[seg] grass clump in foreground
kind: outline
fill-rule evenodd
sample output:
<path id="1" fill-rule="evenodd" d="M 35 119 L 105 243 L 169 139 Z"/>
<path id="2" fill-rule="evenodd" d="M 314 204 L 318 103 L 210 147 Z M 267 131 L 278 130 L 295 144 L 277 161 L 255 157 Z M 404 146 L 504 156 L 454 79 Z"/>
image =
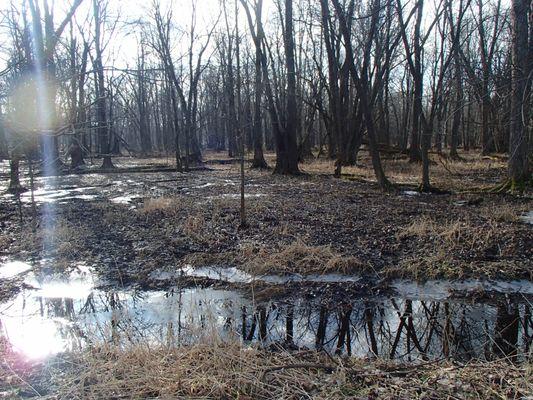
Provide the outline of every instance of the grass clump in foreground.
<path id="1" fill-rule="evenodd" d="M 55 219 L 49 224 L 43 224 L 33 229 L 32 224 L 27 224 L 17 228 L 15 233 L 8 231 L 10 237 L 9 241 L 4 238 L 0 234 L 0 244 L 5 243 L 7 248 L 2 249 L 7 253 L 23 259 L 36 258 L 53 258 L 55 267 L 68 265 L 72 261 L 78 261 L 86 255 L 86 242 L 94 236 L 93 232 L 74 222 L 61 217 Z"/>
<path id="2" fill-rule="evenodd" d="M 158 198 L 152 198 L 146 199 L 142 206 L 139 209 L 139 213 L 143 215 L 159 217 L 163 216 L 166 217 L 176 214 L 181 208 L 181 205 L 178 199 L 167 197 L 160 197 Z"/>
<path id="3" fill-rule="evenodd" d="M 352 358 L 339 358 L 312 351 L 288 352 L 269 352 L 251 347 L 243 347 L 236 343 L 224 344 L 202 344 L 180 348 L 151 348 L 141 346 L 124 349 L 107 346 L 94 348 L 85 352 L 63 356 L 50 363 L 41 373 L 40 382 L 47 382 L 48 386 L 43 398 L 66 399 L 78 398 L 89 399 L 118 398 L 144 399 L 148 398 L 271 399 L 289 399 L 312 398 L 318 399 L 363 398 L 398 399 L 497 398 L 521 398 L 533 393 L 532 364 L 516 365 L 504 361 L 476 362 L 460 365 L 449 362 L 439 362 L 408 366 L 384 361 L 368 361 Z M 19 375 L 17 379 L 1 380 L 23 386 L 39 380 L 35 374 L 30 382 Z M 43 390 L 41 385 L 33 385 L 32 390 Z M 7 389 L 0 384 L 0 392 Z M 1 370 L 4 374 L 10 370 L 6 368 Z"/>
<path id="4" fill-rule="evenodd" d="M 271 273 L 283 274 L 288 273 L 296 273 L 304 275 L 311 274 L 341 273 L 346 274 L 366 271 L 367 266 L 356 257 L 339 254 L 329 246 L 311 246 L 299 239 L 290 244 L 280 245 L 278 249 L 273 249 L 262 246 L 245 245 L 242 249 L 243 266 L 246 271 L 257 275 L 261 275 Z"/>
<path id="5" fill-rule="evenodd" d="M 396 237 L 398 241 L 409 244 L 413 248 L 412 255 L 405 255 L 396 266 L 386 268 L 384 272 L 386 276 L 418 279 L 462 279 L 481 276 L 491 279 L 533 279 L 532 264 L 525 254 L 525 247 L 519 231 L 510 228 L 511 211 L 507 208 L 487 219 L 486 212 L 476 220 L 471 215 L 458 220 L 437 218 L 427 215 L 422 215 L 416 218 L 408 225 L 403 227 Z M 517 256 L 524 253 L 523 259 Z"/>

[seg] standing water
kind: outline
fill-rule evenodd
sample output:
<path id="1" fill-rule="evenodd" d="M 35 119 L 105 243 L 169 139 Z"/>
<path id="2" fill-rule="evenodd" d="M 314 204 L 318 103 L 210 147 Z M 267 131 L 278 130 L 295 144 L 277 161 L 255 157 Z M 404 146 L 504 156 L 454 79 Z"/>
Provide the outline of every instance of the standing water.
<path id="1" fill-rule="evenodd" d="M 407 283 L 397 284 L 398 290 L 386 295 L 345 296 L 339 301 L 335 296 L 287 293 L 272 300 L 259 302 L 239 291 L 192 287 L 183 289 L 173 288 L 166 291 L 147 291 L 94 288 L 98 284 L 87 267 L 80 266 L 68 278 L 26 271 L 25 283 L 29 287 L 23 290 L 12 300 L 0 305 L 0 319 L 1 333 L 18 352 L 31 359 L 39 359 L 68 350 L 78 350 L 95 343 L 184 345 L 207 340 L 239 340 L 246 343 L 256 342 L 266 346 L 280 346 L 294 348 L 321 349 L 332 353 L 371 357 L 375 356 L 410 361 L 449 358 L 465 361 L 476 358 L 489 359 L 503 356 L 519 360 L 528 356 L 532 338 L 531 295 L 506 296 L 495 294 L 476 301 L 442 296 L 442 292 L 412 291 Z M 0 269 L 6 271 L 18 267 L 12 262 Z"/>

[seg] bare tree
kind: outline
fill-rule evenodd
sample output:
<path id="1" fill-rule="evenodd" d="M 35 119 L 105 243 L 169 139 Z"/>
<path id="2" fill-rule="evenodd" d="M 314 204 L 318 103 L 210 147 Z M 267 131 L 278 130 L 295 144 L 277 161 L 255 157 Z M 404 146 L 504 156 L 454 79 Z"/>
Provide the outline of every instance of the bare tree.
<path id="1" fill-rule="evenodd" d="M 37 0 L 28 0 L 29 5 L 32 17 L 33 43 L 33 64 L 37 74 L 42 73 L 47 81 L 45 93 L 46 99 L 41 106 L 46 108 L 43 113 L 50 124 L 55 124 L 57 120 L 57 111 L 55 107 L 56 101 L 56 87 L 54 83 L 56 74 L 56 67 L 54 59 L 54 52 L 60 37 L 72 18 L 76 10 L 83 0 L 76 0 L 61 23 L 57 28 L 54 25 L 54 10 L 49 5 L 47 0 L 43 0 L 42 5 L 44 15 L 42 15 L 41 8 Z M 61 160 L 59 156 L 58 149 L 57 136 L 48 134 L 42 136 L 44 164 L 53 167 L 61 165 Z M 43 127 L 45 129 L 53 131 L 58 127 L 52 125 Z"/>
<path id="2" fill-rule="evenodd" d="M 261 60 L 262 55 L 261 50 L 261 45 L 263 41 L 262 34 L 261 24 L 263 4 L 263 0 L 258 0 L 255 6 L 256 32 L 254 40 L 255 54 L 255 73 L 254 102 L 253 137 L 253 141 L 254 155 L 252 164 L 252 168 L 267 168 L 268 166 L 265 160 L 263 152 L 263 136 L 261 119 L 262 117 L 262 104 L 263 88 Z"/>
<path id="3" fill-rule="evenodd" d="M 344 39 L 344 45 L 346 53 L 346 58 L 350 71 L 351 76 L 359 95 L 363 115 L 366 127 L 366 132 L 368 136 L 372 163 L 378 184 L 384 190 L 388 189 L 391 185 L 389 181 L 386 177 L 383 169 L 379 152 L 374 119 L 374 113 L 371 104 L 371 92 L 369 86 L 369 71 L 371 47 L 374 36 L 376 34 L 381 6 L 380 0 L 374 0 L 372 6 L 370 27 L 367 36 L 363 50 L 364 58 L 360 72 L 357 68 L 347 19 L 352 17 L 350 15 L 346 16 L 339 0 L 332 0 L 339 22 L 340 30 Z"/>
<path id="4" fill-rule="evenodd" d="M 529 139 L 528 127 L 531 102 L 531 88 L 532 58 L 530 45 L 531 41 L 528 37 L 531 31 L 529 24 L 531 20 L 532 4 L 531 0 L 513 0 L 511 9 L 512 31 L 512 91 L 510 125 L 510 144 L 508 165 L 509 169 L 510 189 L 522 191 L 531 178 L 528 159 Z"/>
<path id="5" fill-rule="evenodd" d="M 93 65 L 95 80 L 95 88 L 97 113 L 97 129 L 101 155 L 103 160 L 101 168 L 108 169 L 114 168 L 111 157 L 111 135 L 108 123 L 106 104 L 107 95 L 106 94 L 104 71 L 102 56 L 102 40 L 101 29 L 105 12 L 106 3 L 102 0 L 93 0 L 93 11 L 95 30 L 95 35 L 94 39 L 95 47 L 95 56 L 93 60 Z"/>
<path id="6" fill-rule="evenodd" d="M 180 106 L 184 115 L 185 151 L 185 169 L 188 170 L 191 161 L 196 163 L 201 161 L 201 151 L 197 136 L 198 96 L 198 90 L 201 76 L 209 63 L 204 63 L 203 58 L 209 46 L 214 31 L 218 23 L 218 19 L 208 31 L 205 39 L 196 50 L 195 46 L 198 42 L 198 36 L 196 30 L 196 17 L 195 4 L 193 0 L 192 7 L 191 22 L 189 32 L 189 46 L 186 54 L 188 74 L 188 90 L 186 91 L 181 77 L 177 74 L 170 47 L 170 34 L 172 15 L 170 11 L 164 17 L 161 13 L 160 3 L 155 3 L 153 17 L 156 27 L 157 42 L 154 43 L 169 79 L 172 83 L 178 96 Z M 175 143 L 178 147 L 178 137 Z"/>

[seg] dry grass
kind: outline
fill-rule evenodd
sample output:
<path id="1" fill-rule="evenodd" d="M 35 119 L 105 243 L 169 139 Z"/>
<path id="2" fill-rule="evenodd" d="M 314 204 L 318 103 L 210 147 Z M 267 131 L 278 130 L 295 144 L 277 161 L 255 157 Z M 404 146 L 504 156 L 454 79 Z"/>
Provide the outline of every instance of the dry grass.
<path id="1" fill-rule="evenodd" d="M 448 251 L 452 251 L 457 245 L 466 248 L 473 249 L 491 241 L 497 234 L 497 227 L 488 223 L 482 228 L 475 225 L 466 218 L 462 220 L 438 221 L 435 218 L 425 215 L 416 218 L 407 226 L 403 228 L 397 236 L 399 240 L 411 237 L 415 237 L 425 240 L 433 240 L 442 245 L 441 249 Z"/>
<path id="2" fill-rule="evenodd" d="M 457 221 L 454 221 L 447 224 L 443 224 L 438 222 L 432 217 L 424 215 L 414 219 L 409 225 L 405 227 L 397 234 L 397 238 L 401 240 L 410 237 L 416 237 L 422 239 L 431 239 L 438 238 L 442 239 L 443 243 L 453 245 L 454 240 L 459 240 L 461 235 L 461 222 Z"/>
<path id="3" fill-rule="evenodd" d="M 206 222 L 203 214 L 199 213 L 197 214 L 188 216 L 184 222 L 182 226 L 183 232 L 188 236 L 194 238 L 201 239 L 203 233 L 206 226 Z"/>
<path id="4" fill-rule="evenodd" d="M 454 191 L 469 191 L 477 189 L 488 188 L 493 186 L 506 176 L 507 166 L 504 160 L 497 158 L 482 158 L 476 153 L 463 153 L 460 160 L 450 160 L 435 154 L 430 155 L 432 163 L 430 167 L 430 177 L 432 184 L 439 188 Z M 405 159 L 392 161 L 388 160 L 385 161 L 385 168 L 392 181 L 397 183 L 416 184 L 420 184 L 421 174 L 421 165 L 410 163 Z"/>
<path id="5" fill-rule="evenodd" d="M 525 270 L 528 244 L 525 228 L 517 220 L 519 203 L 531 210 L 531 200 L 486 195 L 482 202 L 461 207 L 452 203 L 466 196 L 419 196 L 407 199 L 377 192 L 373 185 L 357 184 L 330 178 L 334 169 L 334 161 L 322 158 L 300 164 L 303 171 L 323 176 L 308 176 L 293 178 L 274 176 L 268 171 L 247 171 L 247 194 L 267 194 L 267 196 L 246 198 L 246 210 L 250 229 L 239 230 L 239 199 L 228 197 L 238 191 L 238 165 L 219 165 L 220 169 L 206 173 L 192 173 L 180 178 L 180 185 L 191 188 L 187 195 L 170 185 L 161 187 L 164 197 L 135 201 L 136 208 L 97 200 L 78 210 L 66 205 L 61 216 L 71 222 L 63 232 L 50 232 L 58 251 L 68 259 L 78 257 L 82 252 L 100 262 L 102 245 L 113 254 L 113 259 L 133 261 L 139 269 L 148 271 L 158 264 L 176 264 L 188 253 L 193 264 L 198 265 L 210 260 L 227 260 L 225 264 L 245 265 L 251 271 L 288 272 L 311 273 L 359 271 L 368 267 L 359 261 L 370 262 L 377 269 L 401 266 L 400 271 L 410 271 L 404 265 L 426 264 L 429 275 L 438 270 L 471 270 L 478 267 L 468 265 L 473 257 L 481 258 L 485 250 L 499 258 L 523 263 Z M 433 153 L 432 181 L 442 188 L 458 188 L 459 180 L 466 188 L 472 181 L 479 187 L 505 169 L 502 159 L 483 159 L 473 154 L 464 155 L 464 160 L 441 164 Z M 22 228 L 14 233 L 7 231 L 0 239 L 6 254 L 22 259 L 36 258 L 42 254 L 42 239 Z M 396 182 L 419 184 L 420 164 L 409 164 L 405 156 L 385 154 L 383 160 L 388 175 Z M 360 153 L 359 166 L 343 168 L 343 173 L 355 175 L 349 179 L 375 180 L 368 154 L 365 150 Z M 422 212 L 435 217 L 423 217 L 399 233 L 397 241 L 393 233 L 417 212 L 417 201 Z M 89 232 L 89 241 L 81 238 L 79 225 L 85 226 Z M 221 257 L 193 254 L 200 252 L 216 254 L 222 253 Z M 207 155 L 212 158 L 226 158 L 224 153 Z M 267 154 L 268 161 L 273 166 L 274 154 Z M 304 237 L 306 242 L 296 246 L 299 237 Z M 449 179 L 451 187 L 438 184 Z M 430 268 L 429 263 L 443 265 L 438 268 Z M 250 241 L 257 241 L 257 246 L 245 245 Z M 505 266 L 494 263 L 494 271 Z M 334 243 L 335 249 L 320 245 Z M 324 234 L 317 228 L 328 227 Z M 154 195 L 151 190 L 143 196 Z M 321 221 L 314 219 L 319 213 Z"/>
<path id="6" fill-rule="evenodd" d="M 533 205 L 531 203 L 521 204 L 511 204 L 502 202 L 496 207 L 492 206 L 488 206 L 480 208 L 480 214 L 485 218 L 492 221 L 502 223 L 521 223 L 520 217 L 524 214 L 530 210 Z"/>
<path id="7" fill-rule="evenodd" d="M 323 157 L 321 158 L 312 160 L 308 160 L 304 163 L 300 165 L 303 172 L 314 175 L 332 175 L 335 170 L 335 160 L 331 160 Z M 357 166 L 347 166 L 342 168 L 342 173 L 360 178 L 369 181 L 375 181 L 375 176 L 372 168 L 365 156 L 362 156 Z"/>
<path id="8" fill-rule="evenodd" d="M 156 225 L 161 221 L 162 217 L 167 217 L 173 219 L 173 224 L 181 229 L 184 234 L 191 239 L 201 244 L 215 242 L 220 239 L 220 227 L 231 226 L 235 223 L 236 210 L 238 210 L 238 200 L 221 197 L 207 201 L 196 198 L 188 197 L 172 198 L 162 197 L 155 199 L 149 199 L 139 208 L 138 213 L 142 218 L 151 223 Z"/>
<path id="9" fill-rule="evenodd" d="M 341 255 L 336 252 L 329 246 L 310 246 L 299 239 L 288 245 L 282 245 L 276 250 L 271 249 L 263 246 L 246 245 L 242 246 L 241 254 L 244 261 L 243 266 L 246 271 L 258 275 L 272 273 L 288 273 L 311 274 L 340 273 L 347 274 L 364 271 L 366 268 L 365 264 L 355 257 Z"/>
<path id="10" fill-rule="evenodd" d="M 483 220 L 482 224 L 477 224 L 467 217 L 460 220 L 438 220 L 432 216 L 422 215 L 406 226 L 397 235 L 397 239 L 403 241 L 412 240 L 417 248 L 417 255 L 404 257 L 397 266 L 391 266 L 385 269 L 385 275 L 392 277 L 408 277 L 416 280 L 423 279 L 459 279 L 482 276 L 491 279 L 515 279 L 519 277 L 533 279 L 533 273 L 530 262 L 522 260 L 513 259 L 515 241 L 512 236 L 506 237 L 510 233 L 500 221 L 510 222 L 515 214 L 504 207 L 500 212 L 494 212 Z"/>
<path id="11" fill-rule="evenodd" d="M 49 246 L 56 251 L 61 257 L 71 259 L 76 259 L 84 248 L 84 242 L 89 234 L 82 228 L 73 226 L 72 224 L 65 221 L 60 221 L 60 222 L 51 227 L 42 230 L 39 235 L 41 241 L 45 246 Z"/>
<path id="12" fill-rule="evenodd" d="M 40 377 L 33 372 L 24 384 L 24 372 L 1 367 L 0 391 L 14 394 L 17 386 L 31 393 L 30 382 L 45 382 L 53 392 L 41 398 L 66 399 L 82 398 L 87 400 L 109 398 L 143 399 L 152 398 L 170 399 L 181 398 L 223 399 L 303 399 L 379 398 L 383 399 L 522 398 L 533 393 L 532 364 L 516 365 L 502 361 L 488 362 L 473 362 L 463 365 L 444 362 L 427 363 L 417 366 L 408 366 L 382 361 L 366 361 L 354 358 L 333 358 L 322 353 L 307 351 L 292 353 L 283 351 L 271 352 L 252 347 L 243 347 L 236 343 L 225 344 L 217 343 L 178 348 L 150 348 L 143 346 L 121 349 L 111 346 L 100 346 L 79 354 L 63 356 L 42 372 Z"/>
<path id="13" fill-rule="evenodd" d="M 477 152 L 462 152 L 460 160 L 451 160 L 434 153 L 430 153 L 431 164 L 430 169 L 431 183 L 440 188 L 459 191 L 491 187 L 506 176 L 507 161 L 500 157 L 481 157 Z M 382 164 L 388 178 L 394 183 L 408 185 L 419 185 L 421 178 L 421 165 L 416 163 L 409 163 L 408 158 L 404 155 L 398 153 L 391 156 L 382 155 Z M 360 153 L 357 166 L 343 167 L 343 174 L 348 174 L 367 181 L 376 181 L 367 151 L 363 149 Z M 335 161 L 324 158 L 307 161 L 301 165 L 302 170 L 308 173 L 329 175 L 333 174 Z"/>
<path id="14" fill-rule="evenodd" d="M 6 251 L 11 245 L 13 242 L 13 236 L 12 234 L 5 231 L 1 231 L 3 232 L 0 232 L 0 252 Z"/>
<path id="15" fill-rule="evenodd" d="M 25 226 L 18 239 L 13 241 L 10 251 L 16 254 L 37 254 L 42 252 L 42 257 L 53 257 L 57 265 L 62 264 L 62 261 L 73 260 L 78 260 L 83 256 L 86 249 L 85 242 L 90 236 L 90 232 L 83 227 L 61 218 L 57 218 L 50 226 L 40 226 L 34 232 L 30 226 Z"/>
<path id="16" fill-rule="evenodd" d="M 390 278 L 400 278 L 411 279 L 417 281 L 423 281 L 436 279 L 457 280 L 475 278 L 503 280 L 524 279 L 533 279 L 533 271 L 528 264 L 517 262 L 504 260 L 492 261 L 472 261 L 470 262 L 454 260 L 447 251 L 443 249 L 439 249 L 434 252 L 427 255 L 422 258 L 418 257 L 408 257 L 403 259 L 396 265 L 386 267 L 383 271 L 383 276 Z"/>
<path id="17" fill-rule="evenodd" d="M 176 214 L 181 208 L 180 205 L 182 203 L 175 198 L 163 197 L 157 198 L 147 199 L 139 209 L 139 213 L 145 215 L 159 215 L 168 216 Z"/>
<path id="18" fill-rule="evenodd" d="M 216 266 L 229 265 L 234 265 L 236 262 L 236 254 L 233 252 L 222 252 L 218 253 L 202 252 L 197 252 L 193 253 L 190 253 L 183 257 L 182 262 L 184 264 L 188 264 L 194 267 Z"/>

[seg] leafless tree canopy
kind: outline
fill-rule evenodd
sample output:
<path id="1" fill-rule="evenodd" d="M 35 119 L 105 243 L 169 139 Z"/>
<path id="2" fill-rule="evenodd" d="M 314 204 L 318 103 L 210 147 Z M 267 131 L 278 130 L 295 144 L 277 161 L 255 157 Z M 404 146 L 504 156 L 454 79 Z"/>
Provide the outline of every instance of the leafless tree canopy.
<path id="1" fill-rule="evenodd" d="M 204 3 L 193 0 L 185 6 L 156 0 L 143 6 L 141 17 L 134 17 L 113 0 L 74 0 L 62 8 L 46 0 L 4 1 L 1 7 L 0 45 L 2 54 L 0 112 L 0 157 L 11 159 L 15 186 L 19 158 L 43 159 L 45 166 L 60 167 L 69 155 L 72 169 L 82 164 L 86 157 L 102 157 L 104 168 L 113 168 L 112 157 L 119 154 L 173 154 L 177 170 L 184 171 L 201 162 L 204 149 L 227 151 L 230 157 L 253 151 L 252 167 L 268 168 L 263 151 L 276 151 L 274 174 L 300 174 L 299 162 L 311 157 L 325 157 L 336 160 L 334 174 L 340 177 L 343 167 L 357 164 L 359 151 L 369 151 L 378 184 L 386 190 L 394 183 L 387 177 L 381 162 L 384 152 L 406 153 L 412 163 L 421 163 L 421 190 L 432 191 L 429 154 L 435 152 L 453 161 L 461 158 L 461 151 L 477 150 L 484 155 L 496 152 L 509 153 L 509 185 L 520 189 L 530 178 L 529 158 L 531 154 L 532 7 L 530 0 L 366 0 L 238 0 Z"/>

